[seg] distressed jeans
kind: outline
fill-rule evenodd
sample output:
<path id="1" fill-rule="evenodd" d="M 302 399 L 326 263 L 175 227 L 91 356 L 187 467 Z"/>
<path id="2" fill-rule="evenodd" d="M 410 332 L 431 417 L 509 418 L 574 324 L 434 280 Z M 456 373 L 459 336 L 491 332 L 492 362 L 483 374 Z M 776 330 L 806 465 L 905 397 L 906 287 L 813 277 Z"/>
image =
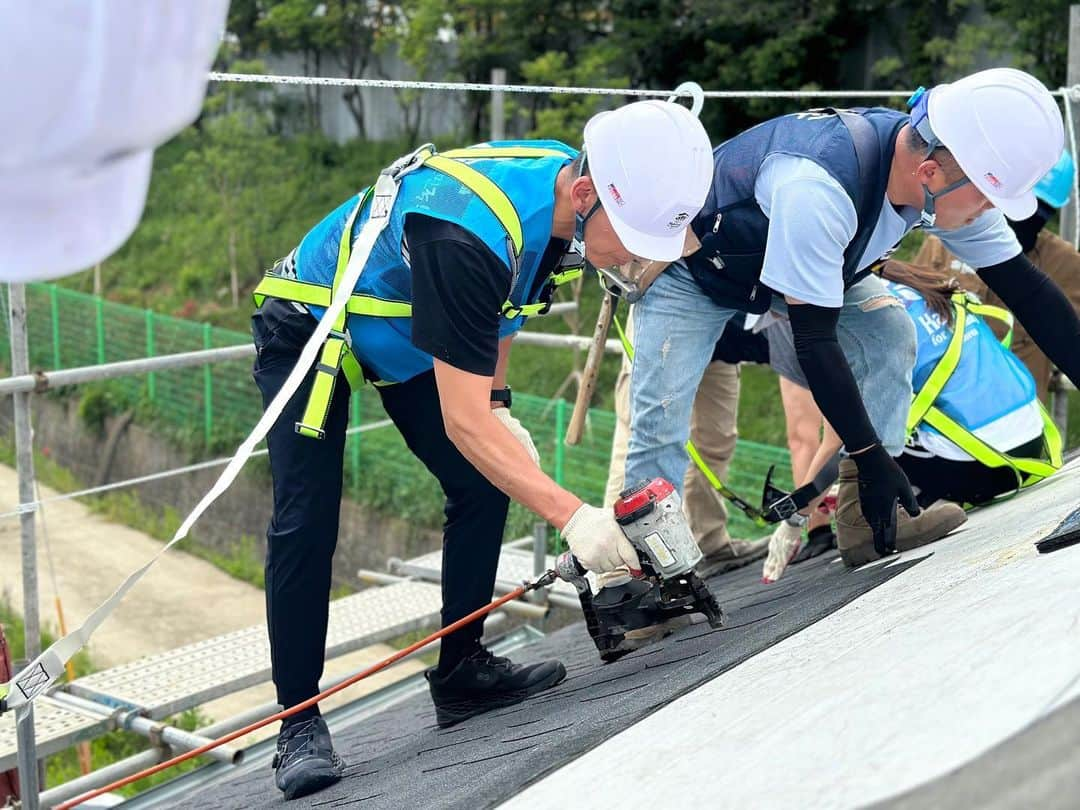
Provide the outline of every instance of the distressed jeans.
<path id="1" fill-rule="evenodd" d="M 633 481 L 662 476 L 681 490 L 689 458 L 685 449 L 690 430 L 690 416 L 696 392 L 717 341 L 736 310 L 717 305 L 699 287 L 681 261 L 659 276 L 644 297 L 634 306 L 635 356 L 631 381 L 631 430 L 625 480 Z M 904 444 L 906 420 L 911 398 L 911 376 L 917 347 L 914 326 L 903 307 L 889 294 L 880 279 L 871 275 L 846 291 L 836 334 L 857 382 L 871 423 L 890 455 L 899 455 Z M 786 316 L 786 304 L 776 296 L 773 306 L 779 315 Z"/>

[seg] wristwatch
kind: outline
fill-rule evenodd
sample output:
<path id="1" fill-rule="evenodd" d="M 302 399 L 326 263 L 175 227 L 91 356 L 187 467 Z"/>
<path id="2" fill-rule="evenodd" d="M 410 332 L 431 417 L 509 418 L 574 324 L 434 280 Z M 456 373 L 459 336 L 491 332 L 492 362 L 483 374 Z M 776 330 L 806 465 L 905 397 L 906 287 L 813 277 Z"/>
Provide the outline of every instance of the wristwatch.
<path id="1" fill-rule="evenodd" d="M 501 403 L 507 408 L 511 407 L 512 401 L 511 388 L 508 386 L 501 389 L 495 389 L 491 391 L 490 401 L 493 403 Z"/>

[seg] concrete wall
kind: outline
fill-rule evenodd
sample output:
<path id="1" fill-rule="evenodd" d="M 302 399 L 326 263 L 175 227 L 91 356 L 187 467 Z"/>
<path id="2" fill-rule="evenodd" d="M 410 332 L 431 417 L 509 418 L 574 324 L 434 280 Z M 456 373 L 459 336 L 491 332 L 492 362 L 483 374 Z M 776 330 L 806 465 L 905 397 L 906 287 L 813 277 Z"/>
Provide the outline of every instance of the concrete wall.
<path id="1" fill-rule="evenodd" d="M 33 399 L 33 420 L 36 449 L 67 469 L 88 486 L 145 475 L 191 464 L 193 460 L 151 429 L 119 416 L 109 417 L 102 434 L 86 426 L 78 414 L 77 399 L 40 396 Z M 441 541 L 440 533 L 417 528 L 398 518 L 378 514 L 346 499 L 342 505 L 339 540 L 334 562 L 335 583 L 357 586 L 356 570 L 362 567 L 385 570 L 385 562 L 392 556 L 407 558 L 439 548 Z M 263 457 L 252 460 L 232 487 L 207 511 L 185 543 L 195 543 L 223 552 L 246 536 L 254 539 L 261 555 L 265 550 L 265 531 L 272 509 L 272 491 L 267 460 Z M 171 508 L 183 519 L 210 487 L 222 468 L 218 467 L 119 490 L 136 495 L 142 503 L 160 514 Z M 0 410 L 0 433 L 7 442 L 13 441 L 11 399 L 7 398 Z"/>
<path id="2" fill-rule="evenodd" d="M 401 138 L 404 134 L 404 118 L 397 94 L 403 92 L 388 88 L 361 88 L 364 112 L 364 133 L 358 132 L 355 120 L 342 97 L 343 89 L 336 87 L 319 87 L 309 92 L 318 92 L 321 112 L 320 125 L 327 137 L 341 143 L 360 136 L 370 140 L 388 140 Z M 465 128 L 465 93 L 452 91 L 408 91 L 414 95 L 419 92 L 418 102 L 422 110 L 419 138 L 426 139 L 463 132 Z M 366 79 L 408 80 L 415 78 L 415 72 L 391 50 L 378 56 L 378 69 L 370 67 L 362 76 Z M 299 54 L 285 54 L 265 58 L 268 73 L 278 75 L 304 75 L 303 57 Z M 319 75 L 329 78 L 341 77 L 345 74 L 332 59 L 327 59 L 319 66 Z M 304 100 L 304 89 L 299 86 L 275 87 L 275 92 L 293 96 L 299 104 Z"/>

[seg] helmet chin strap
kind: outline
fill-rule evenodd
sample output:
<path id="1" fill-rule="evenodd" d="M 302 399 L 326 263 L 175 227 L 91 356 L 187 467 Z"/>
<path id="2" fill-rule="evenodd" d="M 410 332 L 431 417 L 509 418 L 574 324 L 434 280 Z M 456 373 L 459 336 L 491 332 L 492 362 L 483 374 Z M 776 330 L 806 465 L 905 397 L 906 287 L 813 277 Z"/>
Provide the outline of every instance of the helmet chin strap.
<path id="1" fill-rule="evenodd" d="M 908 105 L 912 108 L 910 126 L 928 143 L 923 160 L 932 160 L 936 149 L 949 149 L 938 138 L 930 126 L 928 115 L 928 104 L 931 93 L 923 87 L 919 87 L 908 100 Z M 936 199 L 971 182 L 969 178 L 965 176 L 935 193 L 931 191 L 926 184 L 922 184 L 923 194 L 923 206 L 920 216 L 921 225 L 932 228 L 936 222 Z"/>
<path id="2" fill-rule="evenodd" d="M 587 222 L 596 212 L 601 206 L 599 196 L 597 193 L 597 200 L 589 210 L 584 215 L 575 210 L 575 240 L 581 244 L 581 252 L 584 257 L 585 251 L 584 230 Z M 579 171 L 576 179 L 584 176 L 587 170 L 588 157 L 582 148 L 583 158 L 581 162 Z"/>
<path id="3" fill-rule="evenodd" d="M 966 176 L 948 185 L 940 191 L 935 193 L 930 190 L 926 184 L 922 184 L 924 201 L 922 210 L 920 214 L 920 219 L 923 226 L 928 227 L 933 227 L 936 222 L 936 199 L 971 182 Z"/>

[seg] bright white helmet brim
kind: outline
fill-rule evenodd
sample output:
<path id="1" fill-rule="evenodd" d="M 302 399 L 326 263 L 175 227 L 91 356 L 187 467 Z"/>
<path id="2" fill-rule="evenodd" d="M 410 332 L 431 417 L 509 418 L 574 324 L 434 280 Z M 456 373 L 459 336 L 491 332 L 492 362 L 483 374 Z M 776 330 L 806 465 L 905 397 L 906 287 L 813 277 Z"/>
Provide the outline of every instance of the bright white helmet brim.
<path id="1" fill-rule="evenodd" d="M 933 88 L 928 99 L 929 124 L 938 138 L 951 153 L 972 184 L 996 207 L 1012 220 L 1026 219 L 1036 211 L 1037 203 L 1033 188 L 1059 159 L 1064 146 L 1064 129 L 1060 110 L 1048 90 L 1033 76 L 1012 68 L 992 68 Z"/>
<path id="2" fill-rule="evenodd" d="M 642 233 L 627 225 L 605 209 L 614 230 L 625 248 L 636 257 L 653 261 L 669 262 L 674 261 L 682 256 L 686 233 L 686 228 L 681 228 L 669 236 L 660 237 Z"/>
<path id="3" fill-rule="evenodd" d="M 994 195 L 983 185 L 972 181 L 993 205 L 1004 213 L 1006 217 L 1014 221 L 1021 221 L 1034 215 L 1037 209 L 1037 199 L 1034 192 L 1028 192 L 1018 197 L 1010 198 L 1001 198 Z"/>

